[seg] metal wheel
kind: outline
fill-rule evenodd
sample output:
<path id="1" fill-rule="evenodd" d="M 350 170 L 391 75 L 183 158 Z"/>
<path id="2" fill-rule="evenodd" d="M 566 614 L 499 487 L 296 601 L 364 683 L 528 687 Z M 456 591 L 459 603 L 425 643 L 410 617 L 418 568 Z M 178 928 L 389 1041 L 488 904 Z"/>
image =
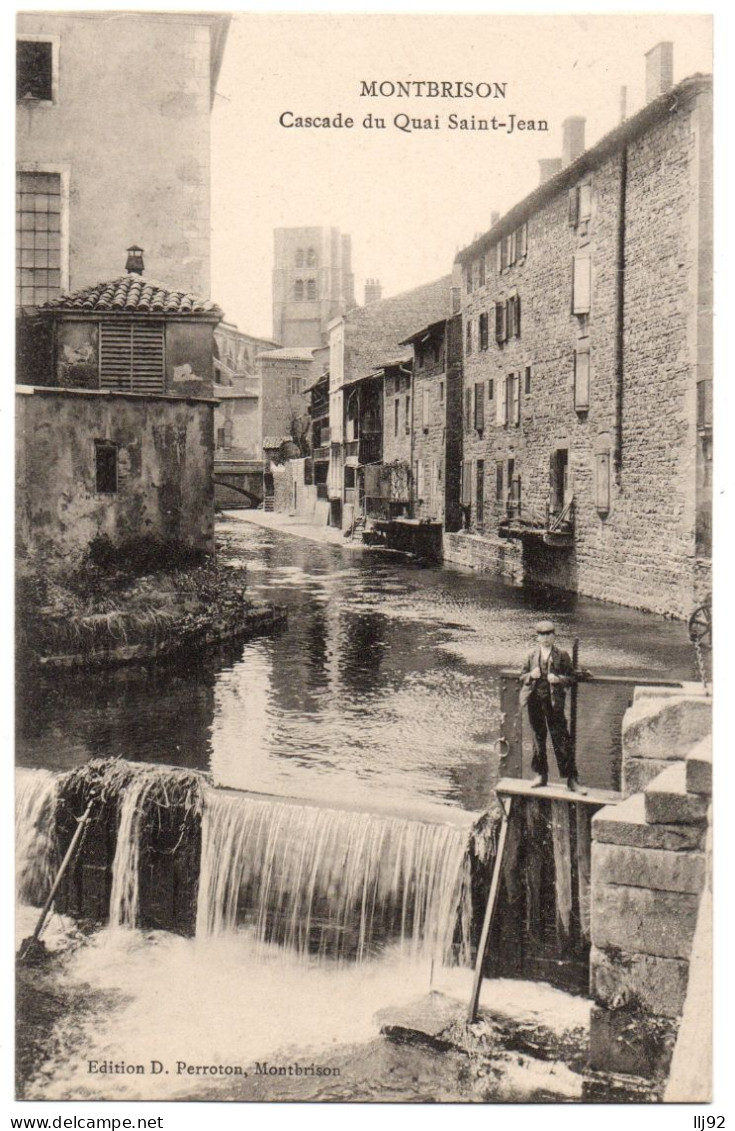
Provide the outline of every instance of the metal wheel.
<path id="1" fill-rule="evenodd" d="M 688 625 L 689 635 L 691 642 L 711 649 L 712 643 L 712 614 L 711 605 L 709 601 L 696 608 L 689 618 Z"/>

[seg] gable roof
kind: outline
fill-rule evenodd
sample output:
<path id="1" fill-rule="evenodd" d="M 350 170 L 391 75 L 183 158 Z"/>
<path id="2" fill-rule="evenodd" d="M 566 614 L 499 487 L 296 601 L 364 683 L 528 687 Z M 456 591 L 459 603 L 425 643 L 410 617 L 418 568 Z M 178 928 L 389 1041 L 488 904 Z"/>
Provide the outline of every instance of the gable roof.
<path id="1" fill-rule="evenodd" d="M 654 124 L 676 111 L 701 92 L 711 90 L 713 78 L 709 75 L 696 74 L 682 81 L 676 86 L 645 105 L 638 113 L 627 119 L 605 135 L 597 144 L 583 152 L 576 160 L 536 188 L 512 208 L 491 228 L 457 254 L 454 261 L 465 265 L 482 253 L 561 192 L 574 185 L 581 176 L 598 166 L 612 154 L 643 134 Z"/>
<path id="2" fill-rule="evenodd" d="M 371 303 L 367 306 L 353 308 L 344 315 L 344 384 L 350 384 L 385 364 L 387 360 L 403 354 L 398 347 L 416 328 L 450 315 L 451 289 L 451 275 L 446 276 L 408 291 Z"/>
<path id="3" fill-rule="evenodd" d="M 221 320 L 223 313 L 221 308 L 212 302 L 183 291 L 173 290 L 162 284 L 136 274 L 130 273 L 110 281 L 100 282 L 72 293 L 64 294 L 44 304 L 39 310 L 50 312 L 63 312 L 119 314 L 165 314 L 190 315 L 207 314 Z"/>

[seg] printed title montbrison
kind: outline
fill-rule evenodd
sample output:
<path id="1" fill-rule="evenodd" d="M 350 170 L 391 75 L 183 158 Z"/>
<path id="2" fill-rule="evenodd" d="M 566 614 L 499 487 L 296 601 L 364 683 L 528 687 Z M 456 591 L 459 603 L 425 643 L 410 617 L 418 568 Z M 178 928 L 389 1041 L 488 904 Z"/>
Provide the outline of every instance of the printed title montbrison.
<path id="1" fill-rule="evenodd" d="M 482 81 L 477 83 L 457 80 L 448 81 L 424 80 L 369 80 L 361 80 L 360 97 L 435 98 L 462 99 L 474 97 L 487 99 L 491 98 L 506 99 L 507 82 Z"/>

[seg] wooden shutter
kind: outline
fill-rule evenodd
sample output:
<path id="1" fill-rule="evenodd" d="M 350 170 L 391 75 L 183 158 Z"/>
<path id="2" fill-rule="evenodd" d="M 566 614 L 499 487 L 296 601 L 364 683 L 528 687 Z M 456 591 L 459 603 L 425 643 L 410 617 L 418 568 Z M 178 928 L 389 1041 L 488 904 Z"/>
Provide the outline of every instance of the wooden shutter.
<path id="1" fill-rule="evenodd" d="M 464 460 L 462 466 L 462 506 L 470 506 L 472 499 L 472 460 Z"/>
<path id="2" fill-rule="evenodd" d="M 505 340 L 505 304 L 502 302 L 496 302 L 495 307 L 495 335 L 497 344 L 502 344 Z"/>
<path id="3" fill-rule="evenodd" d="M 610 453 L 607 451 L 597 453 L 596 458 L 596 509 L 601 512 L 605 513 L 609 511 L 610 507 Z"/>
<path id="4" fill-rule="evenodd" d="M 574 314 L 584 314 L 589 313 L 591 305 L 591 257 L 587 254 L 574 255 L 573 262 L 573 302 L 572 309 Z"/>
<path id="5" fill-rule="evenodd" d="M 520 241 L 519 254 L 520 258 L 524 258 L 527 254 L 528 234 L 528 226 L 525 222 L 520 229 Z"/>
<path id="6" fill-rule="evenodd" d="M 475 428 L 478 432 L 484 430 L 484 383 L 480 382 L 475 384 L 475 403 L 474 407 L 475 411 Z"/>
<path id="7" fill-rule="evenodd" d="M 488 327 L 489 318 L 487 313 L 482 313 L 479 318 L 479 346 L 480 350 L 488 350 L 488 340 L 489 336 Z"/>
<path id="8" fill-rule="evenodd" d="M 521 333 L 521 300 L 519 295 L 516 295 L 514 303 L 515 307 L 515 336 L 519 337 Z"/>
<path id="9" fill-rule="evenodd" d="M 150 394 L 161 394 L 164 390 L 164 325 L 159 323 L 137 325 L 132 323 L 118 324 L 103 322 L 100 327 L 100 387 Z"/>
<path id="10" fill-rule="evenodd" d="M 498 385 L 498 394 L 496 408 L 496 420 L 498 425 L 506 425 L 508 421 L 508 395 L 507 380 L 500 379 Z"/>
<path id="11" fill-rule="evenodd" d="M 588 350 L 575 351 L 574 358 L 574 406 L 577 411 L 585 411 L 589 409 L 590 379 L 590 355 Z"/>
<path id="12" fill-rule="evenodd" d="M 574 228 L 578 225 L 579 215 L 579 190 L 576 186 L 569 190 L 569 195 L 568 199 L 569 205 L 568 213 L 569 225 Z"/>
<path id="13" fill-rule="evenodd" d="M 510 389 L 510 423 L 516 425 L 520 425 L 520 372 L 516 372 L 509 375 L 508 382 Z"/>
<path id="14" fill-rule="evenodd" d="M 422 426 L 425 430 L 429 428 L 430 419 L 429 404 L 430 406 L 429 393 L 429 388 L 424 388 L 422 392 Z"/>

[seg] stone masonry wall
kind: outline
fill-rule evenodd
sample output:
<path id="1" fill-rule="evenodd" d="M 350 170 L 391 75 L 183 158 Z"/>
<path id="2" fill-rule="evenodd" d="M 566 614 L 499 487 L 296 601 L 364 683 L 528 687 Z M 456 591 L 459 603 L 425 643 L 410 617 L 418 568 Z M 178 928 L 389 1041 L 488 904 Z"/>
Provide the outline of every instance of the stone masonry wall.
<path id="1" fill-rule="evenodd" d="M 574 560 L 549 568 L 547 580 L 604 599 L 683 617 L 694 602 L 695 381 L 691 361 L 690 272 L 697 256 L 695 144 L 691 103 L 682 98 L 675 110 L 628 144 L 626 159 L 619 149 L 578 179 L 591 190 L 590 220 L 571 225 L 566 188 L 528 217 L 527 255 L 499 273 L 495 244 L 486 253 L 486 285 L 463 289 L 463 324 L 472 323 L 471 347 L 464 360 L 464 386 L 473 404 L 464 415 L 464 461 L 472 460 L 472 506 L 475 510 L 477 459 L 484 460 L 485 534 L 504 517 L 508 459 L 521 476 L 522 513 L 544 514 L 552 480 L 551 457 L 557 448 L 568 451 L 568 484 L 575 497 L 576 519 Z M 618 222 L 623 185 L 625 192 L 625 275 L 621 474 L 615 481 L 616 408 L 616 338 Z M 521 333 L 499 346 L 494 337 L 494 303 L 518 294 L 521 304 Z M 582 253 L 592 257 L 590 314 L 572 314 L 573 256 Z M 520 423 L 498 424 L 497 403 L 502 384 L 510 373 L 521 373 Z M 590 352 L 589 410 L 575 411 L 574 388 L 575 350 Z M 608 510 L 596 506 L 600 457 L 610 457 L 610 502 Z M 484 384 L 485 418 L 482 432 L 475 427 L 473 406 L 476 384 Z M 488 349 L 479 349 L 479 314 L 489 314 Z M 503 463 L 504 478 L 499 490 L 496 463 Z M 530 392 L 526 392 L 526 367 L 530 367 Z M 704 116 L 698 117 L 700 130 L 708 127 Z"/>

